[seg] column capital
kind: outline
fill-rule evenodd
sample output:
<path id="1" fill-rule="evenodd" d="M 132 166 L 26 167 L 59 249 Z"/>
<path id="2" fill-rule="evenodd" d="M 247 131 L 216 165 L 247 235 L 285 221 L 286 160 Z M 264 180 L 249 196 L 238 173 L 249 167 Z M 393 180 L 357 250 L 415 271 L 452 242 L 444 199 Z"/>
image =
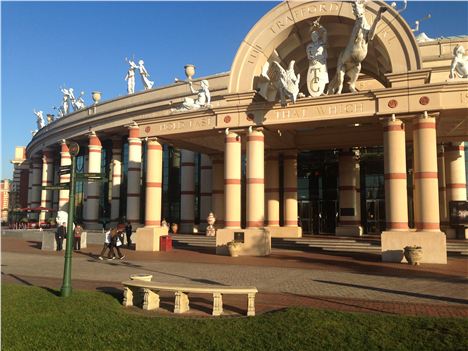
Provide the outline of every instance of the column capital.
<path id="1" fill-rule="evenodd" d="M 103 147 L 100 141 L 100 140 L 94 131 L 92 131 L 88 134 L 89 142 L 89 146 Z"/>

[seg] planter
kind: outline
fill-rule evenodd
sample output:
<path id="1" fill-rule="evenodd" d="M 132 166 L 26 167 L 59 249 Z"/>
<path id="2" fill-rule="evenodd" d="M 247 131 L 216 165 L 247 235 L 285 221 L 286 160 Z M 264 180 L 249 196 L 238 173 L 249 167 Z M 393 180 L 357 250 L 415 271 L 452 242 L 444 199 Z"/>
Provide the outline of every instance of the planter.
<path id="1" fill-rule="evenodd" d="M 227 245 L 229 252 L 230 256 L 233 257 L 238 257 L 239 255 L 240 248 L 241 248 L 239 243 L 233 242 L 229 242 Z"/>
<path id="2" fill-rule="evenodd" d="M 404 248 L 404 255 L 409 264 L 415 265 L 419 265 L 422 259 L 423 251 L 422 253 L 422 248 L 418 246 L 408 246 Z"/>

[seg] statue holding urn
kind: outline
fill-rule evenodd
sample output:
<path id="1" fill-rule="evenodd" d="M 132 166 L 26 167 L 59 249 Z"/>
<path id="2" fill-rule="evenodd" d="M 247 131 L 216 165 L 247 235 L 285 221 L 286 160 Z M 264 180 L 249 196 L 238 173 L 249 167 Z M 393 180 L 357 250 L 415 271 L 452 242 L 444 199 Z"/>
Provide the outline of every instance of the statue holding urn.
<path id="1" fill-rule="evenodd" d="M 207 221 L 208 225 L 206 229 L 206 236 L 215 236 L 216 234 L 216 230 L 214 226 L 216 219 L 213 213 L 211 212 L 210 212 L 207 218 Z"/>

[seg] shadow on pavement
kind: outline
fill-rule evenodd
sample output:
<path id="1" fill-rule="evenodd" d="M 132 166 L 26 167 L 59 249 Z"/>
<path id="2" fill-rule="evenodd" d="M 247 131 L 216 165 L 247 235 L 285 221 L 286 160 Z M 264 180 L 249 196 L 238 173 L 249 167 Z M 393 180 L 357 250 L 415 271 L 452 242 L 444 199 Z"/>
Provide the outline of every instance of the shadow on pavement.
<path id="1" fill-rule="evenodd" d="M 314 281 L 329 284 L 357 288 L 375 291 L 393 294 L 402 295 L 420 298 L 430 299 L 440 301 L 444 301 L 452 303 L 464 304 L 468 304 L 468 300 L 457 298 L 442 296 L 438 296 L 420 293 L 396 290 L 381 288 L 373 287 L 362 285 L 339 282 L 315 279 Z"/>

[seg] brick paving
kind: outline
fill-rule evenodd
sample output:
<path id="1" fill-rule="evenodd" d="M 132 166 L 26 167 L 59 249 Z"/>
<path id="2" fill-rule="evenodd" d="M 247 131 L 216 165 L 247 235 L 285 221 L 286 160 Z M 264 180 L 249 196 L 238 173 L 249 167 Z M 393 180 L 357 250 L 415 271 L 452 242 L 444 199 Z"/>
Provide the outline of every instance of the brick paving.
<path id="1" fill-rule="evenodd" d="M 252 285 L 258 287 L 257 309 L 259 313 L 291 306 L 305 306 L 344 311 L 377 312 L 394 314 L 468 317 L 467 260 L 463 258 L 449 259 L 448 265 L 430 265 L 412 266 L 404 264 L 383 263 L 371 255 L 310 253 L 275 250 L 270 257 L 234 258 L 184 250 L 175 250 L 171 252 L 143 253 L 124 249 L 127 258 L 122 261 L 98 261 L 94 255 L 100 251 L 100 246 L 92 245 L 73 257 L 73 286 L 77 289 L 107 290 L 116 296 L 121 296 L 121 282 L 134 273 L 152 273 L 154 280 L 170 283 L 207 283 L 231 285 Z M 40 251 L 38 243 L 11 238 L 2 238 L 2 281 L 42 286 L 54 289 L 60 288 L 63 271 L 63 253 Z M 191 297 L 194 314 L 209 315 L 211 300 L 205 295 Z M 245 297 L 225 296 L 226 311 L 240 314 L 245 307 Z M 169 310 L 173 299 L 167 296 L 165 300 Z"/>

